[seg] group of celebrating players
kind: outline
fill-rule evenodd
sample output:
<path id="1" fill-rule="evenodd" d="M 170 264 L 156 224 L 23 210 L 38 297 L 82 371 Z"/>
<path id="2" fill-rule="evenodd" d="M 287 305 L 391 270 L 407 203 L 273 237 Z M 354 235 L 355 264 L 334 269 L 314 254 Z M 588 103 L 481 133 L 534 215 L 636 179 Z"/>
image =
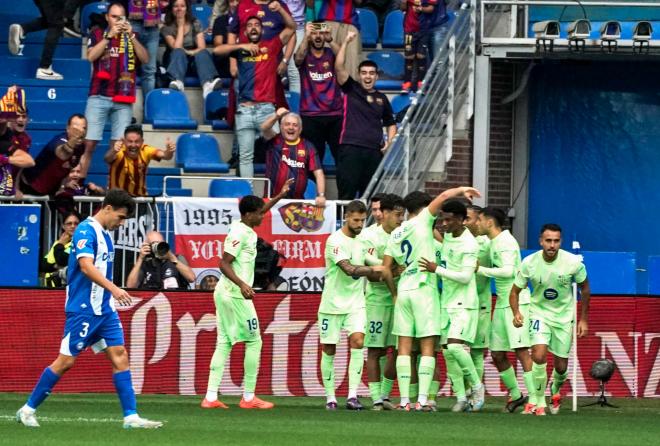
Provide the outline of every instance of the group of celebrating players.
<path id="1" fill-rule="evenodd" d="M 506 214 L 493 207 L 480 208 L 470 203 L 480 193 L 470 186 L 450 189 L 433 198 L 425 192 L 412 192 L 404 198 L 391 194 L 382 195 L 371 211 L 376 223 L 364 229 L 368 208 L 358 199 L 345 206 L 344 225 L 327 239 L 325 250 L 326 277 L 317 319 L 322 350 L 320 367 L 329 410 L 336 410 L 334 359 L 342 330 L 348 332 L 349 353 L 347 410 L 363 410 L 357 394 L 364 363 L 363 347 L 367 348 L 367 376 L 374 410 L 435 411 L 440 382 L 436 356 L 441 352 L 456 400 L 453 412 L 479 411 L 484 407 L 484 350 L 488 348 L 509 396 L 504 410 L 512 413 L 524 405 L 523 414 L 545 416 L 548 350 L 554 355 L 551 391 L 551 414 L 560 412 L 562 384 L 566 381 L 575 315 L 572 285 L 575 281 L 582 294 L 581 316 L 576 328 L 579 338 L 587 334 L 590 291 L 585 267 L 579 256 L 561 250 L 561 227 L 548 223 L 541 228 L 539 241 L 542 249 L 522 260 L 518 243 L 505 227 Z M 139 417 L 121 324 L 114 304 L 131 305 L 130 295 L 112 283 L 114 251 L 110 233 L 134 213 L 135 202 L 124 190 L 110 189 L 100 211 L 79 225 L 73 237 L 69 263 L 65 329 L 58 357 L 45 369 L 24 406 L 17 411 L 16 420 L 28 427 L 39 427 L 35 412 L 65 372 L 74 366 L 76 356 L 90 346 L 105 353 L 113 366 L 113 379 L 123 411 L 125 428 L 159 428 L 163 423 Z M 238 406 L 245 409 L 271 409 L 274 405 L 255 396 L 262 342 L 252 286 L 257 248 L 257 228 L 270 208 L 288 193 L 292 179 L 268 202 L 248 194 L 239 201 L 240 220 L 233 222 L 226 238 L 220 268 L 223 274 L 214 291 L 217 321 L 217 342 L 210 366 L 207 392 L 200 406 L 211 410 L 229 407 L 218 399 L 218 391 L 227 360 L 235 343 L 245 343 L 243 395 Z M 513 351 L 521 365 L 527 396 L 519 389 L 516 373 L 506 354 Z M 401 399 L 396 406 L 389 399 L 396 378 Z M 495 308 L 492 312 L 491 279 L 496 291 Z"/>

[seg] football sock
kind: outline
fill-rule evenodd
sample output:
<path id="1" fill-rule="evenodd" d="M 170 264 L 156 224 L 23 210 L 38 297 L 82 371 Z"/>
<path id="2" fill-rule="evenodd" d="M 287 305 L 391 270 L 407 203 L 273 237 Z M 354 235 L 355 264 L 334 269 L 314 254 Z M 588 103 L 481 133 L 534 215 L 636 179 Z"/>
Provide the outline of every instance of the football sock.
<path id="1" fill-rule="evenodd" d="M 396 362 L 397 378 L 399 385 L 399 391 L 403 403 L 403 399 L 409 400 L 410 396 L 411 363 L 411 356 L 405 356 L 401 355 L 397 357 Z"/>
<path id="2" fill-rule="evenodd" d="M 523 378 L 528 394 L 528 403 L 535 405 L 537 404 L 536 389 L 534 383 L 534 376 L 533 371 L 523 372 Z"/>
<path id="3" fill-rule="evenodd" d="M 447 375 L 450 380 L 452 387 L 453 392 L 458 400 L 464 400 L 466 399 L 464 383 L 463 377 L 463 373 L 460 367 L 448 349 L 443 349 L 443 355 L 445 359 L 446 367 L 447 371 Z"/>
<path id="4" fill-rule="evenodd" d="M 260 358 L 262 345 L 262 341 L 260 338 L 245 343 L 244 366 L 244 392 L 249 392 L 254 393 L 260 364 Z"/>
<path id="5" fill-rule="evenodd" d="M 435 368 L 435 358 L 430 356 L 422 356 L 420 362 L 418 371 L 419 381 L 419 401 L 422 405 L 426 404 L 430 389 L 430 387 L 434 372 Z"/>
<path id="6" fill-rule="evenodd" d="M 53 388 L 61 377 L 55 373 L 47 366 L 42 373 L 39 379 L 27 401 L 27 406 L 32 409 L 36 409 L 50 394 Z"/>
<path id="7" fill-rule="evenodd" d="M 217 400 L 217 394 L 222 380 L 225 364 L 230 354 L 232 348 L 231 343 L 217 343 L 210 365 L 210 370 L 207 387 L 206 399 L 209 401 L 213 401 Z"/>
<path id="8" fill-rule="evenodd" d="M 462 371 L 462 375 L 467 375 L 471 384 L 473 389 L 478 388 L 481 383 L 481 381 L 478 375 L 469 353 L 465 351 L 462 344 L 449 344 L 447 349 L 450 353 Z"/>
<path id="9" fill-rule="evenodd" d="M 410 383 L 409 397 L 411 401 L 415 401 L 417 399 L 419 391 L 419 383 Z M 412 377 L 412 373 L 411 371 L 411 375 Z"/>
<path id="10" fill-rule="evenodd" d="M 484 370 L 484 349 L 477 349 L 471 348 L 470 353 L 472 360 L 480 380 L 483 380 Z"/>
<path id="11" fill-rule="evenodd" d="M 521 392 L 518 385 L 514 369 L 511 365 L 509 368 L 499 373 L 502 381 L 509 392 L 510 398 L 513 400 L 518 400 L 521 396 Z"/>
<path id="12" fill-rule="evenodd" d="M 436 398 L 440 387 L 440 382 L 438 381 L 432 380 L 429 386 L 428 400 L 431 401 L 435 401 Z"/>
<path id="13" fill-rule="evenodd" d="M 551 390 L 552 395 L 558 394 L 563 384 L 568 378 L 568 369 L 562 374 L 558 373 L 555 368 L 553 370 Z"/>
<path id="14" fill-rule="evenodd" d="M 334 368 L 334 355 L 329 355 L 322 351 L 321 360 L 321 373 L 324 385 L 326 396 L 334 398 L 335 396 Z"/>
<path id="15" fill-rule="evenodd" d="M 350 351 L 350 357 L 348 371 L 349 382 L 348 385 L 348 398 L 356 398 L 358 386 L 361 380 L 364 361 L 363 349 L 352 349 Z"/>
<path id="16" fill-rule="evenodd" d="M 534 381 L 534 386 L 537 402 L 536 400 L 537 407 L 546 407 L 545 395 L 545 391 L 547 384 L 547 364 L 540 364 L 534 363 L 532 370 Z"/>
<path id="17" fill-rule="evenodd" d="M 132 415 L 137 413 L 136 405 L 137 406 L 135 394 L 132 384 L 131 374 L 130 370 L 126 370 L 113 374 L 113 380 L 117 394 L 118 395 L 123 412 L 124 417 Z"/>
<path id="18" fill-rule="evenodd" d="M 394 382 L 395 381 L 388 378 L 384 377 L 383 376 L 381 383 L 381 393 L 382 399 L 389 399 L 393 386 Z"/>
<path id="19" fill-rule="evenodd" d="M 382 403 L 381 390 L 381 385 L 380 381 L 378 382 L 370 382 L 368 383 L 370 394 L 373 404 Z"/>

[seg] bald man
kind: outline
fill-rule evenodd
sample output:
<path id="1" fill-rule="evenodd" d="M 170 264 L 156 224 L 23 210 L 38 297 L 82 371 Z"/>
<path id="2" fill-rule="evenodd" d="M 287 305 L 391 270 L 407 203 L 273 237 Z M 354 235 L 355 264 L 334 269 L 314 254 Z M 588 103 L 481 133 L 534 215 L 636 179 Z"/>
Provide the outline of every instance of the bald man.
<path id="1" fill-rule="evenodd" d="M 126 288 L 161 289 L 188 289 L 188 284 L 195 281 L 195 274 L 187 264 L 182 256 L 177 257 L 170 249 L 162 234 L 156 231 L 152 231 L 147 234 L 137 259 L 126 281 Z"/>

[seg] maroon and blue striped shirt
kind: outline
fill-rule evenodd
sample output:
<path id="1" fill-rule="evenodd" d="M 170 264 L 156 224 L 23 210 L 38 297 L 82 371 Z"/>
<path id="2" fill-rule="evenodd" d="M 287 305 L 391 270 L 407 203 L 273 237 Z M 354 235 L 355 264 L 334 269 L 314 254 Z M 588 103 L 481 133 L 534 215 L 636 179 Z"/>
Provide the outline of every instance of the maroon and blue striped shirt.
<path id="1" fill-rule="evenodd" d="M 299 67 L 301 82 L 301 91 L 300 114 L 306 116 L 340 116 L 343 112 L 343 103 L 341 89 L 336 80 L 335 65 L 335 56 L 333 52 L 330 48 L 325 47 L 322 56 L 318 58 L 312 54 L 312 49 L 309 50 L 303 62 Z"/>
<path id="2" fill-rule="evenodd" d="M 322 168 L 316 150 L 311 142 L 300 137 L 295 145 L 287 143 L 281 135 L 278 135 L 269 142 L 266 158 L 266 176 L 271 180 L 272 191 L 280 191 L 287 180 L 291 178 L 295 180 L 286 198 L 297 199 L 302 199 L 307 185 L 309 173 Z"/>
<path id="3" fill-rule="evenodd" d="M 355 8 L 353 0 L 324 0 L 317 17 L 318 20 L 331 21 L 339 22 L 354 25 L 359 31 L 360 27 L 359 20 L 356 8 Z"/>

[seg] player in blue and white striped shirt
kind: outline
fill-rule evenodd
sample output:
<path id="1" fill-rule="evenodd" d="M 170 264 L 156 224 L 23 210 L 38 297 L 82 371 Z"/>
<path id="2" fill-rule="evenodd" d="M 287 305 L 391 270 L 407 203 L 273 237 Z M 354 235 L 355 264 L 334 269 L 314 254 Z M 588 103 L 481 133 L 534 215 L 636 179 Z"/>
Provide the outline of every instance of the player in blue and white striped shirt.
<path id="1" fill-rule="evenodd" d="M 26 403 L 16 414 L 17 421 L 29 427 L 40 427 L 35 415 L 37 408 L 46 398 L 64 373 L 74 365 L 77 355 L 90 346 L 95 352 L 104 351 L 114 367 L 113 380 L 124 414 L 124 428 L 159 428 L 163 423 L 142 418 L 137 414 L 135 394 L 132 385 L 128 354 L 124 347 L 123 329 L 115 308 L 115 300 L 121 305 L 129 305 L 132 301 L 130 295 L 112 283 L 114 252 L 112 238 L 109 232 L 119 227 L 135 211 L 135 202 L 127 192 L 117 189 L 111 189 L 103 201 L 102 209 L 93 217 L 88 218 L 78 226 L 73 236 L 67 276 L 68 282 L 65 307 L 66 317 L 64 333 L 58 356 L 52 364 L 45 369 Z"/>

